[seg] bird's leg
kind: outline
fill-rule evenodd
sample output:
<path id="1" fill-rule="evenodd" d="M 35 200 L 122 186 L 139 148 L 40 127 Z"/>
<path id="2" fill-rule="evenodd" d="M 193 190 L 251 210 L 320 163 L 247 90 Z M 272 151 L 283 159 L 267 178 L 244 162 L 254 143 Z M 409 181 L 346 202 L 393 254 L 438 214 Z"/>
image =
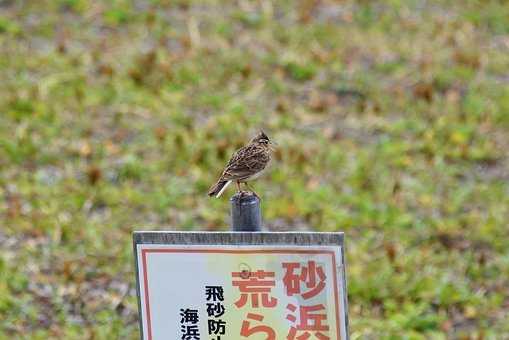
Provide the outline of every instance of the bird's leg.
<path id="1" fill-rule="evenodd" d="M 246 193 L 245 192 L 241 190 L 240 181 L 236 181 L 236 185 L 237 185 L 238 192 L 240 195 L 240 197 L 244 197 L 242 196 Z"/>
<path id="2" fill-rule="evenodd" d="M 260 198 L 257 194 L 253 189 L 247 182 L 244 182 L 244 183 L 248 189 L 249 190 L 253 193 L 254 196 L 260 199 Z"/>

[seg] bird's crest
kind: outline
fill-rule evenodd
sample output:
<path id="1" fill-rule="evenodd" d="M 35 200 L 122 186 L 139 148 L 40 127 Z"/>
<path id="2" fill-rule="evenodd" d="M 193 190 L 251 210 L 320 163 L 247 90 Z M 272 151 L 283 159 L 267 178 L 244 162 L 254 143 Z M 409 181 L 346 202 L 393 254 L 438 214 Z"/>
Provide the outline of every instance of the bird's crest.
<path id="1" fill-rule="evenodd" d="M 265 131 L 260 130 L 260 131 L 252 140 L 252 142 L 265 143 L 269 143 L 270 141 L 269 137 L 263 132 Z"/>

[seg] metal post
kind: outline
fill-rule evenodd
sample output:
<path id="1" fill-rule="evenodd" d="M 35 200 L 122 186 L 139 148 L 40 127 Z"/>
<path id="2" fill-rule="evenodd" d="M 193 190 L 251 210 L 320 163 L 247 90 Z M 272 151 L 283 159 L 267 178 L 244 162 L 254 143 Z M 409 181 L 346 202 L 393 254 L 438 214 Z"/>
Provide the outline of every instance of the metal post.
<path id="1" fill-rule="evenodd" d="M 231 208 L 231 229 L 234 231 L 241 231 L 252 232 L 261 231 L 262 225 L 260 202 L 259 198 L 254 195 L 244 193 L 244 196 L 238 193 L 230 198 Z"/>

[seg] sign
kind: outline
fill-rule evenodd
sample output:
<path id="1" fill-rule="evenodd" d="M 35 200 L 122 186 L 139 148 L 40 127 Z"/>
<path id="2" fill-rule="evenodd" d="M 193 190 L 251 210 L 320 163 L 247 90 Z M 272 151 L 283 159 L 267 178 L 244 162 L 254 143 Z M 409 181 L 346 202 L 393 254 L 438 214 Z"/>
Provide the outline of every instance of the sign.
<path id="1" fill-rule="evenodd" d="M 307 339 L 330 340 L 348 339 L 347 324 L 347 307 L 342 233 L 205 233 L 183 232 L 135 232 L 134 245 L 137 275 L 141 338 L 148 340 L 243 340 L 298 340 Z"/>

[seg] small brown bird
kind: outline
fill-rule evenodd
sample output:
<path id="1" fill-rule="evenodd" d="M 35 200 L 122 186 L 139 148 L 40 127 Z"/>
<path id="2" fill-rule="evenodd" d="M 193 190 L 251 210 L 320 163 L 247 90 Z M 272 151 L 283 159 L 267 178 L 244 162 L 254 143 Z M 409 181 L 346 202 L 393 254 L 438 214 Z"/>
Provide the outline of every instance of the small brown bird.
<path id="1" fill-rule="evenodd" d="M 249 190 L 248 181 L 258 178 L 262 173 L 271 159 L 272 147 L 273 144 L 264 132 L 260 131 L 250 142 L 249 144 L 241 148 L 234 153 L 226 166 L 219 179 L 209 190 L 208 195 L 211 196 L 220 197 L 223 192 L 232 181 L 236 181 L 238 192 L 242 193 L 240 183 L 244 183 Z M 252 190 L 253 194 L 258 195 Z"/>

